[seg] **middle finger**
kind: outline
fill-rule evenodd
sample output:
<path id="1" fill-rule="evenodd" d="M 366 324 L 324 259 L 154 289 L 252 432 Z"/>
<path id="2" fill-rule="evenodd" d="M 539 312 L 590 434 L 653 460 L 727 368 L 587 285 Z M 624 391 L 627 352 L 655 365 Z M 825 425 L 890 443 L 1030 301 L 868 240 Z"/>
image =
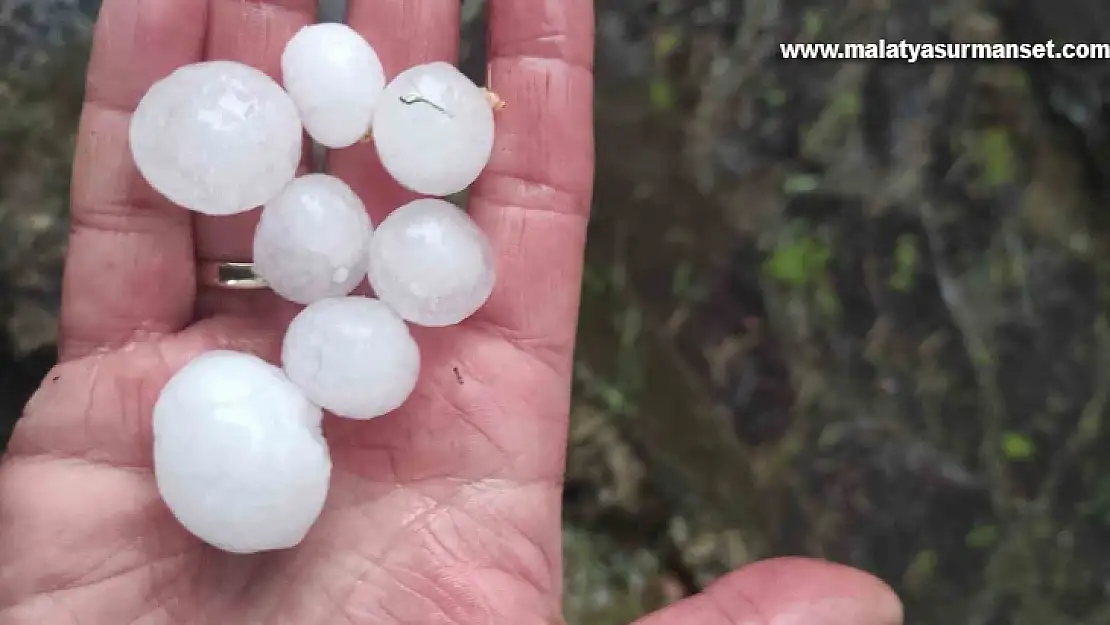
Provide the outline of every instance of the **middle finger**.
<path id="1" fill-rule="evenodd" d="M 348 24 L 365 37 L 379 55 L 388 80 L 413 65 L 435 61 L 458 62 L 460 0 L 349 0 Z M 365 204 L 375 228 L 389 212 L 416 197 L 393 180 L 381 165 L 372 143 L 360 143 L 348 148 L 330 153 L 328 160 L 329 172 L 342 179 L 357 192 Z"/>
<path id="2" fill-rule="evenodd" d="M 281 55 L 287 43 L 299 29 L 316 21 L 317 0 L 210 0 L 209 27 L 205 56 L 207 60 L 232 60 L 257 68 L 281 84 Z M 257 208 L 244 213 L 228 216 L 196 215 L 194 221 L 197 261 L 252 261 L 253 236 L 261 210 Z M 255 315 L 271 308 L 279 299 L 270 290 L 239 292 L 205 289 L 198 293 L 198 313 L 202 316 L 224 313 L 240 316 Z"/>

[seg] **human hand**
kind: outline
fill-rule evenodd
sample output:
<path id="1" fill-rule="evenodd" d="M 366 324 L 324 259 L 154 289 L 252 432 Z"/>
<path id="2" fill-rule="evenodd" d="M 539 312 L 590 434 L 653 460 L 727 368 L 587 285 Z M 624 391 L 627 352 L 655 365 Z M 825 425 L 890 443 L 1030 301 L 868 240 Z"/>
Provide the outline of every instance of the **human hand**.
<path id="1" fill-rule="evenodd" d="M 0 625 L 85 625 L 218 623 L 523 625 L 561 623 L 560 506 L 579 284 L 592 182 L 592 2 L 588 0 L 491 0 L 491 84 L 510 105 L 499 116 L 497 147 L 487 171 L 471 192 L 469 209 L 499 253 L 499 284 L 488 306 L 459 327 L 416 333 L 424 359 L 422 379 L 410 401 L 396 413 L 367 423 L 333 419 L 325 424 L 334 463 L 333 484 L 325 511 L 301 546 L 287 551 L 237 557 L 211 549 L 182 529 L 159 498 L 152 472 L 151 411 L 160 389 L 175 371 L 200 352 L 220 348 L 250 351 L 276 361 L 282 329 L 296 311 L 271 293 L 197 290 L 197 260 L 249 260 L 254 213 L 237 217 L 197 218 L 160 198 L 138 175 L 126 143 L 130 113 L 152 83 L 183 64 L 213 58 L 240 60 L 277 75 L 281 49 L 296 30 L 313 19 L 316 0 L 105 0 L 98 24 L 74 172 L 71 238 L 64 285 L 61 358 L 26 409 L 0 470 Z M 897 625 L 902 610 L 885 585 L 849 569 L 807 560 L 774 560 L 735 573 L 702 594 L 645 619 L 643 625 L 774 623 Z M 459 0 L 352 0 L 349 22 L 374 45 L 391 75 L 418 62 L 456 58 Z M 330 155 L 328 167 L 360 193 L 375 223 L 409 198 L 377 164 L 372 146 L 360 145 Z"/>

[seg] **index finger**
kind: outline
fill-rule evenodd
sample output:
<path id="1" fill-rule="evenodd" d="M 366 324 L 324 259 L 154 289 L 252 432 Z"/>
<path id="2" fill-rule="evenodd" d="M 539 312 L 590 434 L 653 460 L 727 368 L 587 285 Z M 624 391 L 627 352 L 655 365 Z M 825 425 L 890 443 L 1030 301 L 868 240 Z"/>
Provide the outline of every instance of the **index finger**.
<path id="1" fill-rule="evenodd" d="M 140 175 L 129 150 L 128 130 L 132 113 L 149 87 L 181 66 L 201 60 L 207 21 L 207 0 L 109 0 L 103 3 L 97 24 L 76 151 L 72 187 L 70 237 L 64 277 L 61 319 L 61 359 L 78 357 L 99 348 L 126 342 L 140 332 L 162 333 L 180 330 L 192 318 L 195 289 L 193 237 L 190 213 L 158 195 Z"/>
<path id="2" fill-rule="evenodd" d="M 560 369 L 569 366 L 578 312 L 583 256 L 594 175 L 593 88 L 594 17 L 592 0 L 491 0 L 489 85 L 508 105 L 498 113 L 497 136 L 491 161 L 471 192 L 469 212 L 489 236 L 498 258 L 499 281 L 490 300 L 473 319 L 495 325 L 498 331 Z"/>

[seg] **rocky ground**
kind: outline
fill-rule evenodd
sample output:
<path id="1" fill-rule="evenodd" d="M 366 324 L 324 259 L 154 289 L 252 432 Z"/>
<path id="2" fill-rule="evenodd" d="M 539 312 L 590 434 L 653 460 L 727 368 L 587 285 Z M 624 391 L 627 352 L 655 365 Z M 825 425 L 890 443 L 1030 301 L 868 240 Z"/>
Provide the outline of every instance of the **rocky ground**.
<path id="1" fill-rule="evenodd" d="M 1110 10 L 1098 0 L 884 0 L 598 0 L 599 62 L 597 117 L 599 177 L 584 296 L 566 505 L 568 622 L 615 625 L 696 590 L 716 575 L 756 558 L 798 552 L 847 562 L 879 574 L 903 594 L 911 623 L 1055 625 L 1110 623 L 1110 464 L 1098 451 L 1108 442 L 1110 226 L 1105 207 L 1110 190 L 1110 72 L 1105 63 L 803 63 L 777 59 L 779 41 L 1003 41 L 1007 40 L 1110 41 Z M 0 2 L 0 39 L 7 64 L 0 83 L 0 274 L 0 424 L 10 423 L 50 360 L 65 223 L 67 169 L 81 85 L 81 2 Z M 463 65 L 481 75 L 481 27 L 476 19 L 467 28 Z"/>

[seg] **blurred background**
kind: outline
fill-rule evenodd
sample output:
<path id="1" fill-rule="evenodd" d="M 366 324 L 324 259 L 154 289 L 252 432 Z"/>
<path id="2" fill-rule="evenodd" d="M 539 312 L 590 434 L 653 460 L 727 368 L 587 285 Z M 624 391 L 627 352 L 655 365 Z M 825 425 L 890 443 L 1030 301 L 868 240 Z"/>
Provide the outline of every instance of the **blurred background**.
<path id="1" fill-rule="evenodd" d="M 592 625 L 623 625 L 643 613 L 700 589 L 717 575 L 758 558 L 791 553 L 825 557 L 872 571 L 894 586 L 906 602 L 909 623 L 957 625 L 1095 625 L 1110 623 L 1110 466 L 1107 394 L 1110 390 L 1110 65 L 1105 62 L 787 62 L 777 56 L 783 41 L 1110 41 L 1110 4 L 1097 0 L 598 0 L 598 182 L 585 281 L 565 508 L 567 621 Z M 69 170 L 95 0 L 0 0 L 0 442 L 52 362 L 67 221 Z M 482 0 L 466 0 L 462 66 L 478 80 L 484 78 Z"/>

